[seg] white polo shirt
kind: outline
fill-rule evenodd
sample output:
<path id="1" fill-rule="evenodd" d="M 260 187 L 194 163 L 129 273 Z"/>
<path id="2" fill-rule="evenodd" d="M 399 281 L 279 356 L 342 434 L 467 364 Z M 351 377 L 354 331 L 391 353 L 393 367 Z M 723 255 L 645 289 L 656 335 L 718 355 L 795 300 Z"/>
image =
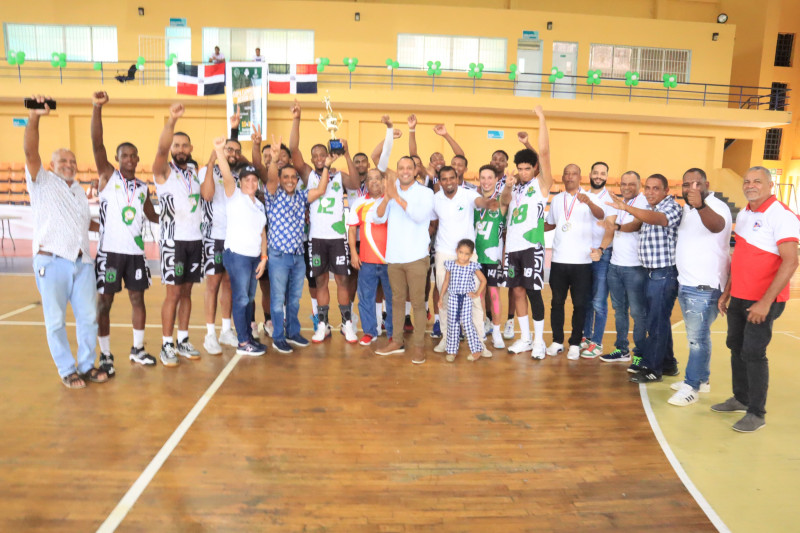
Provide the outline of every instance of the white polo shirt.
<path id="1" fill-rule="evenodd" d="M 676 250 L 676 264 L 678 271 L 678 280 L 681 285 L 689 287 L 704 285 L 723 290 L 727 282 L 730 262 L 730 244 L 732 217 L 729 207 L 710 192 L 705 199 L 706 207 L 724 218 L 725 224 L 723 230 L 718 233 L 713 233 L 706 228 L 701 219 L 698 210 L 684 204 L 682 220 L 678 228 Z"/>
<path id="2" fill-rule="evenodd" d="M 598 221 L 586 204 L 580 202 L 577 197 L 564 191 L 556 195 L 551 202 L 549 211 L 546 218 L 546 223 L 555 225 L 553 245 L 552 261 L 557 263 L 574 264 L 592 264 L 591 254 L 592 244 L 592 228 Z"/>
<path id="3" fill-rule="evenodd" d="M 616 231 L 614 237 L 612 251 L 611 264 L 623 267 L 633 267 L 642 266 L 638 256 L 639 232 L 626 232 Z M 636 208 L 649 210 L 650 207 L 643 193 L 640 192 L 637 196 L 625 202 L 629 205 Z M 617 213 L 616 223 L 622 225 L 630 222 L 634 220 L 633 215 L 620 209 Z"/>
<path id="4" fill-rule="evenodd" d="M 452 199 L 447 197 L 442 188 L 434 196 L 433 220 L 439 220 L 435 246 L 435 251 L 455 255 L 458 242 L 463 239 L 469 239 L 475 242 L 474 216 L 475 202 L 481 196 L 476 190 L 458 186 Z"/>
<path id="5" fill-rule="evenodd" d="M 596 193 L 591 190 L 586 193 L 592 201 L 592 202 L 603 210 L 605 214 L 605 218 L 612 216 L 617 215 L 617 211 L 611 206 L 607 205 L 607 202 L 610 202 L 610 197 L 606 188 L 604 187 Z M 597 248 L 601 245 L 605 232 L 605 227 L 595 224 L 592 228 L 592 247 Z"/>
<path id="6" fill-rule="evenodd" d="M 225 243 L 226 248 L 237 254 L 250 257 L 260 257 L 262 252 L 261 243 L 261 236 L 266 224 L 266 217 L 264 205 L 257 199 L 252 199 L 236 187 L 233 195 L 227 198 L 227 219 Z"/>

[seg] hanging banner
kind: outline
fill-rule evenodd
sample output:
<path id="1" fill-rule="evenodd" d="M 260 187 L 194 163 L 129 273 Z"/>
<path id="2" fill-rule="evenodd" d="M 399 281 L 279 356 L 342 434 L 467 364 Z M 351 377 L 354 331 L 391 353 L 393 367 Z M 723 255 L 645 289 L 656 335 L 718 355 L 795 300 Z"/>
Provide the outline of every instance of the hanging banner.
<path id="1" fill-rule="evenodd" d="M 240 140 L 248 140 L 253 132 L 253 124 L 260 126 L 263 135 L 266 131 L 268 80 L 267 64 L 258 62 L 227 62 L 226 67 L 226 80 L 227 114 L 228 120 L 236 113 L 237 105 L 241 115 L 239 133 Z M 265 142 L 269 141 L 265 138 Z"/>

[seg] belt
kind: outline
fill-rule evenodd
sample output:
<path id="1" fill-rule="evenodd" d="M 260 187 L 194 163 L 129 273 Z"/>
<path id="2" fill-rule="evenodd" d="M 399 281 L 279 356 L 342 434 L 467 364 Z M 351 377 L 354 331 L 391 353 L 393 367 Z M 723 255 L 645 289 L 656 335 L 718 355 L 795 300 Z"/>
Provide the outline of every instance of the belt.
<path id="1" fill-rule="evenodd" d="M 61 257 L 51 252 L 43 251 L 41 250 L 36 253 L 39 255 L 49 256 L 52 257 Z M 79 250 L 76 260 L 81 258 L 83 254 L 82 255 L 82 250 Z"/>

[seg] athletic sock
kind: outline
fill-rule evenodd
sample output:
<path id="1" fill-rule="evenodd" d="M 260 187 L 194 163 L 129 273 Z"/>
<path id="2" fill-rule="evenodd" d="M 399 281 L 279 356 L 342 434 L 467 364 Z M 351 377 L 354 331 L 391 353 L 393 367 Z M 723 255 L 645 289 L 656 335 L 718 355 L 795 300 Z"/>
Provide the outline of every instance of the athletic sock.
<path id="1" fill-rule="evenodd" d="M 408 316 L 410 315 L 411 311 L 411 303 L 408 301 L 406 301 L 405 306 L 405 315 Z"/>
<path id="2" fill-rule="evenodd" d="M 427 299 L 425 301 L 425 307 L 427 313 L 429 310 L 429 303 Z"/>
<path id="3" fill-rule="evenodd" d="M 343 323 L 345 323 L 352 320 L 351 311 L 351 307 L 348 303 L 347 305 L 339 305 L 339 307 L 342 318 Z"/>
<path id="4" fill-rule="evenodd" d="M 329 305 L 320 305 L 316 308 L 318 309 L 317 314 L 319 322 L 323 322 L 328 324 L 328 319 Z"/>
<path id="5" fill-rule="evenodd" d="M 316 315 L 319 311 L 318 310 L 318 306 L 317 299 L 315 298 L 311 298 L 312 309 L 312 313 Z M 284 310 L 284 317 L 285 315 L 285 308 Z"/>
<path id="6" fill-rule="evenodd" d="M 189 335 L 189 331 L 187 330 L 178 330 L 178 336 L 177 334 L 178 342 L 181 343 L 186 342 L 188 339 Z"/>
<path id="7" fill-rule="evenodd" d="M 230 318 L 222 318 L 222 332 L 230 331 L 232 329 L 231 326 L 232 319 Z"/>
<path id="8" fill-rule="evenodd" d="M 534 342 L 544 342 L 543 336 L 544 328 L 544 320 L 533 320 L 534 328 Z"/>
<path id="9" fill-rule="evenodd" d="M 439 322 L 440 320 L 439 314 L 437 313 L 438 314 L 434 314 L 434 322 Z"/>
<path id="10" fill-rule="evenodd" d="M 207 328 L 207 334 L 209 335 L 216 336 L 215 326 L 216 325 L 212 323 L 210 324 L 206 324 Z"/>
<path id="11" fill-rule="evenodd" d="M 133 329 L 133 347 L 138 349 L 143 348 L 145 332 L 142 328 L 142 330 Z"/>
<path id="12" fill-rule="evenodd" d="M 499 326 L 495 326 L 492 330 L 492 337 L 494 342 L 497 343 L 503 343 L 501 331 Z"/>
<path id="13" fill-rule="evenodd" d="M 102 337 L 98 336 L 98 341 L 101 353 L 106 354 L 110 354 L 110 336 L 104 336 Z"/>
<path id="14" fill-rule="evenodd" d="M 170 344 L 174 344 L 174 341 L 172 336 L 171 335 L 169 336 L 162 336 L 162 345 Z"/>
<path id="15" fill-rule="evenodd" d="M 521 334 L 521 339 L 526 341 L 530 341 L 530 328 L 527 314 L 524 316 L 517 317 L 519 323 Z"/>
<path id="16" fill-rule="evenodd" d="M 376 314 L 376 318 L 379 319 L 382 317 L 382 304 L 380 303 L 376 303 L 375 306 Z"/>

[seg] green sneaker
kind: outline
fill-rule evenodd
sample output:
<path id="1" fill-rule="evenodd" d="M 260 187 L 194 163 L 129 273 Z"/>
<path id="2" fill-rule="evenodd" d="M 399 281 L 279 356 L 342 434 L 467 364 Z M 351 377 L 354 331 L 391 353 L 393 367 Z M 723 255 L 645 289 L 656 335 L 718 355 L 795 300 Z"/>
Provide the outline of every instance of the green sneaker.
<path id="1" fill-rule="evenodd" d="M 632 358 L 632 364 L 628 367 L 627 372 L 637 374 L 641 369 L 642 357 L 634 355 Z"/>

